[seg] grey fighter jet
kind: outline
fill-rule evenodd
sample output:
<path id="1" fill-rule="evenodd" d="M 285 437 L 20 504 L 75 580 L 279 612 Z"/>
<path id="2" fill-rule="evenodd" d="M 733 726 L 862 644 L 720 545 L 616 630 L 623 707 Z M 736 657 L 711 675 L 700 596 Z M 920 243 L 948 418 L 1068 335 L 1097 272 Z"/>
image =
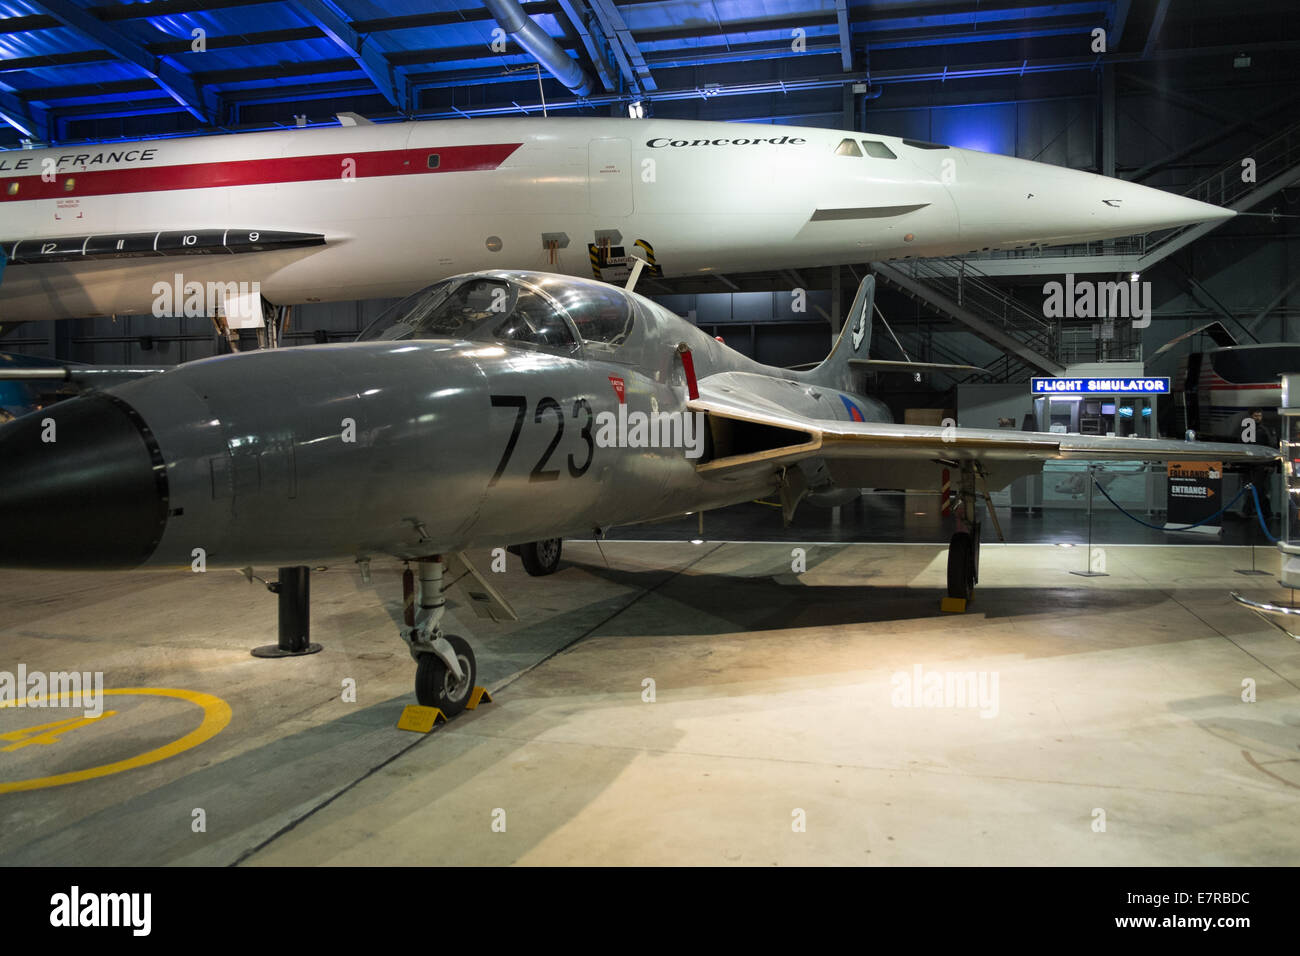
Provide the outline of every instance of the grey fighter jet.
<path id="1" fill-rule="evenodd" d="M 467 548 L 512 545 L 532 575 L 556 570 L 562 539 L 778 495 L 788 521 L 802 500 L 829 502 L 863 487 L 933 487 L 942 467 L 959 475 L 958 526 L 948 552 L 948 593 L 969 600 L 978 575 L 977 496 L 1040 469 L 1044 460 L 1203 460 L 1270 462 L 1276 452 L 1251 446 L 895 424 L 883 403 L 863 393 L 875 281 L 862 282 L 842 333 L 825 362 L 803 372 L 753 362 L 645 297 L 601 282 L 531 272 L 493 271 L 445 279 L 394 306 L 354 341 L 213 357 L 86 393 L 0 427 L 0 566 L 34 568 L 190 567 L 200 554 L 208 567 L 297 566 L 391 554 L 418 567 L 401 635 L 417 662 L 417 699 L 452 715 L 465 706 L 477 674 L 473 651 L 463 638 L 443 633 L 443 567 Z"/>

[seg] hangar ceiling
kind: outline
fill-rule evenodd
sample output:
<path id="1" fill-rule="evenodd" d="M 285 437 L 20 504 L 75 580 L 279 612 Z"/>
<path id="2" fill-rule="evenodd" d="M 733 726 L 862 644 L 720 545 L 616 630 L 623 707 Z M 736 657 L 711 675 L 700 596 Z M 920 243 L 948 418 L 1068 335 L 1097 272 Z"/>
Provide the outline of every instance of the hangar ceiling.
<path id="1" fill-rule="evenodd" d="M 546 110 L 621 115 L 631 101 L 642 99 L 659 115 L 770 120 L 835 114 L 846 79 L 868 83 L 868 97 L 897 84 L 952 89 L 970 80 L 1075 74 L 1087 84 L 1099 58 L 1079 41 L 1098 26 L 1111 31 L 1110 64 L 1206 59 L 1246 50 L 1284 59 L 1300 42 L 1266 28 L 1265 7 L 1286 13 L 1290 4 L 1264 1 L 1245 19 L 1232 3 L 1107 0 L 972 3 L 907 0 L 544 0 L 523 4 L 524 10 L 593 80 L 592 93 L 580 97 L 538 67 L 535 59 L 501 31 L 487 4 L 450 0 L 285 0 L 156 0 L 152 2 L 85 3 L 78 0 L 1 0 L 0 13 L 0 145 L 17 145 L 24 138 L 48 142 L 326 123 L 339 111 L 355 111 L 375 120 L 535 114 Z"/>

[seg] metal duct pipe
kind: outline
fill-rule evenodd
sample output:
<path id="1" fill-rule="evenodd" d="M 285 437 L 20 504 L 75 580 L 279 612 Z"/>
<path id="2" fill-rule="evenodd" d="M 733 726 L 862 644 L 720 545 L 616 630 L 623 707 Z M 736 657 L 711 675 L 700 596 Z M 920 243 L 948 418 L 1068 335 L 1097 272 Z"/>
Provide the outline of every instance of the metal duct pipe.
<path id="1" fill-rule="evenodd" d="M 586 96 L 594 91 L 594 83 L 584 70 L 560 48 L 558 44 L 529 17 L 516 0 L 483 0 L 484 4 L 503 30 L 565 86 L 579 96 Z"/>

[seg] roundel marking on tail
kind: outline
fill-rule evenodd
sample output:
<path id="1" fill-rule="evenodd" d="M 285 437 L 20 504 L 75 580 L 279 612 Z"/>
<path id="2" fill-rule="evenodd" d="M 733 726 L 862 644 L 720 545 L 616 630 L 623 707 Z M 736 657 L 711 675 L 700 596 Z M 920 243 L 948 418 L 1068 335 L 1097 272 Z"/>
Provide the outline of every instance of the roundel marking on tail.
<path id="1" fill-rule="evenodd" d="M 846 396 L 842 395 L 840 397 L 847 410 L 851 420 L 855 422 L 864 422 L 865 419 L 863 414 L 853 401 Z"/>

